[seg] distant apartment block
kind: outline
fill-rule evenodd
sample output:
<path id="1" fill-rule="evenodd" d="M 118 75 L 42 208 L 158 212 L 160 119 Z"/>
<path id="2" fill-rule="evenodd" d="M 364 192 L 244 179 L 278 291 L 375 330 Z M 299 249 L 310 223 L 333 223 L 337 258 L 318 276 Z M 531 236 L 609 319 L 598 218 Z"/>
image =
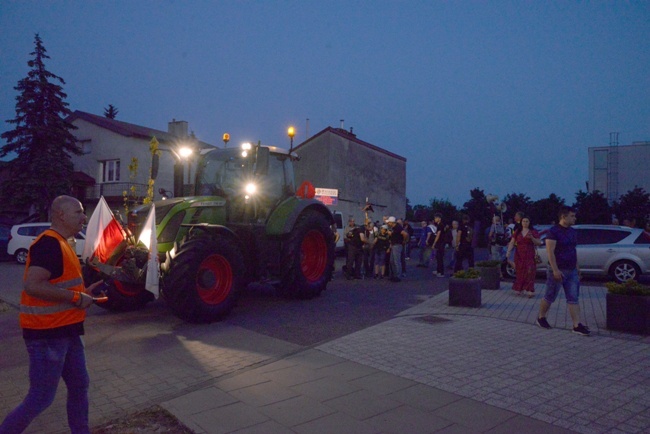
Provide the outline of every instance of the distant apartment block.
<path id="1" fill-rule="evenodd" d="M 589 158 L 589 181 L 588 188 L 589 192 L 598 190 L 604 194 L 610 204 L 624 194 L 638 186 L 650 193 L 650 142 L 634 142 L 630 145 L 620 146 L 612 146 L 592 147 L 588 148 Z"/>

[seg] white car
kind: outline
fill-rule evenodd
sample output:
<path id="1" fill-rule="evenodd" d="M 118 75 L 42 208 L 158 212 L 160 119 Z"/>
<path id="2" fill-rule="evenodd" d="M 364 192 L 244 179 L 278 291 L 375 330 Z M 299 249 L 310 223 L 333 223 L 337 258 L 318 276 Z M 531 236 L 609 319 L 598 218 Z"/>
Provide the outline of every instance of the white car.
<path id="1" fill-rule="evenodd" d="M 39 223 L 30 223 L 14 225 L 11 229 L 7 246 L 7 253 L 15 258 L 16 262 L 22 264 L 26 264 L 28 250 L 33 241 L 43 232 L 52 225 L 48 222 L 41 222 Z M 67 240 L 75 250 L 78 257 L 82 254 L 85 242 L 85 233 L 82 231 L 75 235 L 76 236 Z"/>
<path id="2" fill-rule="evenodd" d="M 576 248 L 579 268 L 583 274 L 600 275 L 607 276 L 619 283 L 632 279 L 638 279 L 641 274 L 650 274 L 650 233 L 645 232 L 641 229 L 622 226 L 585 224 L 572 226 L 577 230 L 578 243 Z M 543 245 L 537 249 L 543 263 L 537 265 L 537 272 L 545 272 L 548 266 L 546 250 Z M 514 271 L 508 266 L 507 273 L 514 277 Z M 546 238 L 542 234 L 542 239 Z"/>

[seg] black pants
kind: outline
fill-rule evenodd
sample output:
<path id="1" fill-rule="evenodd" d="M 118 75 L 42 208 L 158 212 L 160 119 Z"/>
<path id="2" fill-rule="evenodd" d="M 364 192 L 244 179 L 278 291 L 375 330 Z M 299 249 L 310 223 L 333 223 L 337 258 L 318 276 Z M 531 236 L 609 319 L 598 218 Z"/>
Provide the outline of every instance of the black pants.
<path id="1" fill-rule="evenodd" d="M 363 248 L 363 260 L 365 275 L 367 277 L 372 276 L 373 272 L 375 257 L 375 250 L 372 248 Z"/>
<path id="2" fill-rule="evenodd" d="M 444 244 L 442 248 L 436 248 L 437 273 L 440 274 L 444 274 L 444 259 L 445 253 Z"/>
<path id="3" fill-rule="evenodd" d="M 464 260 L 467 260 L 469 268 L 474 268 L 474 251 L 471 244 L 461 244 L 458 249 L 456 257 L 456 261 L 454 269 L 454 272 L 463 269 L 463 264 Z"/>
<path id="4" fill-rule="evenodd" d="M 348 244 L 347 249 L 347 254 L 346 267 L 347 277 L 350 278 L 354 277 L 361 278 L 361 269 L 363 257 L 362 247 L 358 247 Z"/>

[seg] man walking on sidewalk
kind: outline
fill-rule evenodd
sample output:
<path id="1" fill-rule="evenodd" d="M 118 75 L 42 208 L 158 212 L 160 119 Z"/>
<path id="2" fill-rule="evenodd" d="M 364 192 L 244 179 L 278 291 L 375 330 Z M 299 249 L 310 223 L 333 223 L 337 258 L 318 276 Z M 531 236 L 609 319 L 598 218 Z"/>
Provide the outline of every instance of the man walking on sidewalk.
<path id="1" fill-rule="evenodd" d="M 580 323 L 579 292 L 580 273 L 577 262 L 577 231 L 571 227 L 576 222 L 576 213 L 571 207 L 562 207 L 558 215 L 560 223 L 550 229 L 546 238 L 546 245 L 549 267 L 547 271 L 546 292 L 540 304 L 540 310 L 536 322 L 538 326 L 547 329 L 552 329 L 546 318 L 548 310 L 557 297 L 560 287 L 564 288 L 568 308 L 573 324 L 573 332 L 585 336 L 589 336 L 590 332 L 588 328 Z"/>
<path id="2" fill-rule="evenodd" d="M 53 402 L 60 379 L 64 379 L 68 392 L 66 409 L 71 434 L 89 434 L 88 409 L 88 395 L 89 381 L 82 339 L 86 309 L 95 302 L 90 294 L 100 281 L 86 288 L 83 281 L 79 260 L 67 240 L 81 230 L 86 219 L 82 205 L 77 199 L 69 196 L 58 196 L 51 205 L 52 225 L 32 243 L 28 253 L 20 306 L 20 324 L 29 356 L 29 391 L 22 403 L 7 415 L 0 427 L 0 434 L 15 434 L 23 432 L 31 422 Z"/>

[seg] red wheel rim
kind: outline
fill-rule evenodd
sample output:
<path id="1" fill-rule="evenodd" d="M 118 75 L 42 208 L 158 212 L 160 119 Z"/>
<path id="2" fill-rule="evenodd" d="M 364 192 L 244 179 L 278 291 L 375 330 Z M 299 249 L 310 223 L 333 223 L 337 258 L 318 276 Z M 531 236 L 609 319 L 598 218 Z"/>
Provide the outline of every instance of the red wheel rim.
<path id="1" fill-rule="evenodd" d="M 215 254 L 204 259 L 199 266 L 196 279 L 196 288 L 201 300 L 207 304 L 215 305 L 223 302 L 231 292 L 234 281 L 233 272 L 232 268 L 229 262 L 225 257 Z"/>
<path id="2" fill-rule="evenodd" d="M 134 297 L 144 290 L 145 290 L 143 285 L 137 285 L 125 283 L 117 280 L 114 280 L 113 282 L 116 290 L 120 293 L 126 296 L 130 297 Z"/>
<path id="3" fill-rule="evenodd" d="M 114 286 L 117 291 L 125 296 L 130 297 L 134 297 L 136 296 L 145 289 L 143 284 L 133 284 L 122 282 L 114 278 L 113 282 Z M 124 257 L 121 257 L 117 262 L 117 266 L 123 265 Z"/>
<path id="4" fill-rule="evenodd" d="M 309 282 L 314 282 L 321 278 L 325 270 L 327 262 L 327 246 L 325 238 L 322 233 L 316 230 L 310 230 L 305 236 L 301 245 L 301 269 L 304 276 Z"/>

